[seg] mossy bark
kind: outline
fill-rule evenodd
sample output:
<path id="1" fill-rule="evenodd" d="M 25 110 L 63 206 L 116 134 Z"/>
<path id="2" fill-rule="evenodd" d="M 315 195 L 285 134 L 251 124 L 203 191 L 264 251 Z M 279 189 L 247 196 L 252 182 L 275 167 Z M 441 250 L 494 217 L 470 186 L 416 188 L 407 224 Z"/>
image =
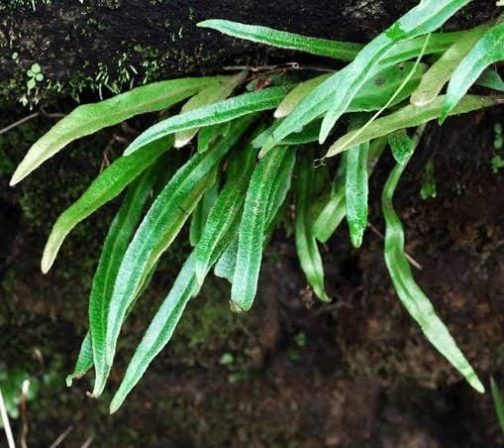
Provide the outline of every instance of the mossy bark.
<path id="1" fill-rule="evenodd" d="M 238 63 L 259 63 L 269 60 L 303 57 L 277 52 L 222 36 L 216 32 L 203 30 L 195 26 L 199 21 L 210 18 L 222 18 L 264 25 L 309 35 L 365 42 L 418 2 L 411 0 L 406 1 L 304 0 L 295 1 L 233 0 L 215 1 L 203 0 L 7 0 L 0 3 L 0 104 L 15 100 L 30 104 L 70 95 L 77 98 L 85 91 L 91 89 L 104 95 L 110 90 L 117 92 L 138 84 L 183 75 L 220 71 L 223 65 Z M 450 23 L 460 28 L 474 25 L 498 11 L 493 1 L 475 0 Z M 32 89 L 27 89 L 27 70 L 35 63 L 40 65 L 44 79 Z"/>

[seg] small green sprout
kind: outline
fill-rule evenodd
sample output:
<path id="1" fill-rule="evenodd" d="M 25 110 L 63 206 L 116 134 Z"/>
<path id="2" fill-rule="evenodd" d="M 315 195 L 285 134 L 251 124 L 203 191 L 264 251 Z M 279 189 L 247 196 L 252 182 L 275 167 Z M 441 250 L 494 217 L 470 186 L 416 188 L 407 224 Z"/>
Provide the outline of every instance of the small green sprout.
<path id="1" fill-rule="evenodd" d="M 26 73 L 28 77 L 27 85 L 29 93 L 32 90 L 36 87 L 37 83 L 43 81 L 44 77 L 41 67 L 38 63 L 34 63 L 31 67 Z"/>

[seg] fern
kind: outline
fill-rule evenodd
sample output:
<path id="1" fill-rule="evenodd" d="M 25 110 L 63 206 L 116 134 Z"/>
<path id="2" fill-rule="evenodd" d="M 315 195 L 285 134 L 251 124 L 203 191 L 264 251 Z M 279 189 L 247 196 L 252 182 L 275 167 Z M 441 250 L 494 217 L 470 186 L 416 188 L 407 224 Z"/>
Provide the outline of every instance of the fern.
<path id="1" fill-rule="evenodd" d="M 197 295 L 211 269 L 231 283 L 230 299 L 232 311 L 249 311 L 255 299 L 264 250 L 291 194 L 295 196 L 296 247 L 302 270 L 316 295 L 323 301 L 331 301 L 324 288 L 323 262 L 316 241 L 327 241 L 346 216 L 353 245 L 359 248 L 366 233 L 368 209 L 368 180 L 388 143 L 397 164 L 384 188 L 382 201 L 387 230 L 384 252 L 386 263 L 400 300 L 433 345 L 479 393 L 484 391 L 483 385 L 416 282 L 404 253 L 404 229 L 392 205 L 392 195 L 419 141 L 418 134 L 411 139 L 407 131 L 451 114 L 462 114 L 503 103 L 503 82 L 490 65 L 504 58 L 504 26 L 497 21 L 459 33 L 439 33 L 437 29 L 470 0 L 425 0 L 365 46 L 347 42 L 335 42 L 295 35 L 266 28 L 218 20 L 205 21 L 199 25 L 255 42 L 312 53 L 349 62 L 336 73 L 294 81 L 297 72 L 288 77 L 262 72 L 271 86 L 262 90 L 249 81 L 259 75 L 242 71 L 236 75 L 177 79 L 149 85 L 96 104 L 79 106 L 33 145 L 11 179 L 16 184 L 69 143 L 138 114 L 164 110 L 186 99 L 179 112 L 149 128 L 133 141 L 124 152 L 55 223 L 43 254 L 42 269 L 46 273 L 52 266 L 68 232 L 103 205 L 127 190 L 121 207 L 108 233 L 93 284 L 90 302 L 90 330 L 83 343 L 74 374 L 67 379 L 79 378 L 94 366 L 96 377 L 94 396 L 102 394 L 112 367 L 121 327 L 155 271 L 158 260 L 167 250 L 191 217 L 191 242 L 194 248 L 138 346 L 110 408 L 116 411 L 155 357 L 170 340 L 191 298 Z M 198 150 L 168 179 L 166 161 L 172 157 L 169 148 L 187 145 L 196 136 Z M 313 168 L 313 159 L 334 157 L 341 153 L 337 174 L 329 188 L 326 180 L 327 170 Z M 494 90 L 485 96 L 465 95 L 475 82 Z M 349 133 L 337 136 L 333 124 L 341 118 L 352 124 Z M 144 205 L 158 183 L 164 182 L 149 209 L 144 212 Z M 325 156 L 316 142 L 330 137 L 334 140 Z M 386 113 L 384 117 L 368 120 L 368 112 Z M 448 82 L 446 95 L 440 94 Z"/>

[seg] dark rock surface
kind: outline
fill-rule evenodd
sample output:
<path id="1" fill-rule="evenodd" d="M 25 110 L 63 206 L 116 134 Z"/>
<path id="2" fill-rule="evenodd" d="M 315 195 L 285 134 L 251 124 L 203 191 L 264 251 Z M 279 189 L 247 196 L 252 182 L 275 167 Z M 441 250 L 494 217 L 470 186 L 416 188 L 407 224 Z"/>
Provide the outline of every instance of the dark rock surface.
<path id="1" fill-rule="evenodd" d="M 77 97 L 84 91 L 91 88 L 102 93 L 109 89 L 115 92 L 146 82 L 182 75 L 206 72 L 217 72 L 226 64 L 258 61 L 286 58 L 286 53 L 273 52 L 263 47 L 225 37 L 216 32 L 199 29 L 196 25 L 199 21 L 210 18 L 221 18 L 263 25 L 308 35 L 366 42 L 414 5 L 416 1 L 364 0 L 274 0 L 228 0 L 220 1 L 198 0 L 59 0 L 6 0 L 0 3 L 0 101 L 22 99 L 31 103 L 68 95 Z M 460 28 L 472 26 L 497 12 L 493 0 L 475 0 L 452 20 L 451 25 Z M 41 66 L 44 81 L 37 84 L 37 89 L 26 92 L 27 71 L 35 62 Z"/>

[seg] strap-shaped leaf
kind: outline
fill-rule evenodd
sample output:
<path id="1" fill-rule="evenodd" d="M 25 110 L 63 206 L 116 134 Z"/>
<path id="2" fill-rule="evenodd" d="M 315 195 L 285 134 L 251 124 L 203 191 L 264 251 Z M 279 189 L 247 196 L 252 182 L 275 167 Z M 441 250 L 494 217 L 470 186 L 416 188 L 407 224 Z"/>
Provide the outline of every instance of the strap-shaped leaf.
<path id="1" fill-rule="evenodd" d="M 402 164 L 408 163 L 407 162 L 413 153 L 414 149 L 415 149 L 414 142 L 408 135 L 406 129 L 401 129 L 393 133 L 388 136 L 388 141 L 392 151 L 393 156 L 397 163 Z"/>
<path id="2" fill-rule="evenodd" d="M 89 330 L 85 336 L 83 340 L 73 373 L 66 377 L 66 383 L 67 387 L 71 386 L 74 380 L 82 378 L 87 372 L 93 368 L 93 353 L 91 337 Z"/>
<path id="3" fill-rule="evenodd" d="M 504 60 L 504 21 L 487 30 L 485 33 L 457 67 L 449 83 L 445 99 L 442 118 L 443 120 L 452 111 L 469 89 L 477 80 L 487 67 L 496 62 Z"/>
<path id="4" fill-rule="evenodd" d="M 346 152 L 341 155 L 341 157 L 336 175 L 334 179 L 329 197 L 326 203 L 322 208 L 314 222 L 313 229 L 314 236 L 320 241 L 325 243 L 340 225 L 346 215 L 346 202 L 345 198 L 346 194 L 345 186 L 346 182 L 347 157 L 348 153 Z"/>
<path id="5" fill-rule="evenodd" d="M 215 144 L 219 137 L 224 136 L 228 133 L 230 126 L 231 121 L 224 123 L 211 126 L 208 126 L 201 128 L 198 134 L 198 143 L 197 148 L 198 152 L 204 152 L 208 150 L 211 146 Z"/>
<path id="6" fill-rule="evenodd" d="M 385 63 L 373 67 L 371 72 L 350 102 L 345 112 L 353 112 L 377 110 L 381 109 L 385 106 L 390 107 L 402 101 L 410 95 L 418 85 L 422 76 L 426 69 L 424 64 L 408 62 L 389 64 Z M 303 97 L 296 106 L 273 131 L 269 139 L 265 142 L 263 151 L 266 152 L 281 142 L 288 136 L 299 131 L 303 127 L 322 116 L 330 109 L 340 81 L 339 75 L 346 68 L 324 80 Z M 288 109 L 282 113 L 290 112 Z M 362 94 L 358 93 L 362 90 Z"/>
<path id="7" fill-rule="evenodd" d="M 286 199 L 292 183 L 292 177 L 296 160 L 297 148 L 290 147 L 284 157 L 274 177 L 270 195 L 268 199 L 268 205 L 266 217 L 266 231 L 264 237 L 265 241 L 273 231 L 276 223 L 277 218 Z"/>
<path id="8" fill-rule="evenodd" d="M 410 71 L 415 68 L 414 73 L 396 98 L 389 106 L 392 106 L 401 102 L 410 96 L 412 92 L 416 89 L 427 69 L 426 64 L 417 64 L 417 66 L 412 62 L 404 62 L 388 66 L 380 71 L 366 81 L 348 107 L 347 112 L 361 112 L 378 110 L 384 106 L 403 82 Z M 299 103 L 317 87 L 328 79 L 332 75 L 321 75 L 300 84 L 290 91 L 275 112 L 275 117 L 280 118 L 287 116 L 296 108 Z M 330 105 L 330 98 L 328 94 L 326 102 L 321 103 L 327 111 Z"/>
<path id="9" fill-rule="evenodd" d="M 293 170 L 295 165 L 296 155 L 296 149 L 290 148 L 280 165 L 274 178 L 270 196 L 268 202 L 266 221 L 266 229 L 263 235 L 263 248 L 265 247 L 276 226 L 276 223 L 289 191 L 291 187 Z M 237 231 L 235 236 L 216 263 L 214 272 L 216 276 L 226 279 L 232 284 L 235 270 L 238 251 L 238 244 L 239 236 Z"/>
<path id="10" fill-rule="evenodd" d="M 338 120 L 347 109 L 351 102 L 366 80 L 384 58 L 390 50 L 400 42 L 435 31 L 460 9 L 471 0 L 422 0 L 419 4 L 408 12 L 384 32 L 375 38 L 360 51 L 358 56 L 346 67 L 334 76 L 336 87 L 333 91 L 333 101 L 330 108 L 324 117 L 321 128 L 319 141 L 323 143 Z"/>
<path id="11" fill-rule="evenodd" d="M 348 42 L 308 37 L 302 35 L 276 30 L 271 28 L 260 26 L 250 25 L 224 20 L 212 19 L 198 23 L 198 27 L 213 29 L 230 36 L 254 42 L 291 50 L 301 51 L 312 54 L 347 61 L 353 60 L 363 45 L 354 43 Z"/>
<path id="12" fill-rule="evenodd" d="M 215 249 L 222 239 L 229 231 L 230 227 L 236 226 L 236 221 L 239 220 L 242 212 L 246 190 L 256 163 L 257 150 L 250 145 L 238 151 L 231 160 L 227 175 L 227 181 L 225 185 L 209 215 L 200 240 L 195 249 L 195 273 L 200 285 L 203 281 L 209 267 L 212 255 L 215 251 Z"/>
<path id="13" fill-rule="evenodd" d="M 386 223 L 385 248 L 385 260 L 396 291 L 401 302 L 412 317 L 419 325 L 425 336 L 442 355 L 464 376 L 471 386 L 479 392 L 484 393 L 484 387 L 461 351 L 456 344 L 446 327 L 436 313 L 430 301 L 416 283 L 413 277 L 412 272 L 404 251 L 404 231 L 399 218 L 393 207 L 393 195 L 406 165 L 397 164 L 391 173 L 383 191 L 382 200 L 383 213 Z"/>
<path id="14" fill-rule="evenodd" d="M 396 112 L 384 117 L 378 119 L 372 123 L 362 132 L 358 129 L 350 132 L 339 138 L 328 150 L 326 157 L 332 157 L 351 147 L 379 137 L 385 136 L 400 129 L 418 126 L 422 124 L 439 118 L 443 110 L 443 106 L 445 99 L 443 95 L 433 101 L 421 107 L 412 105 L 406 106 Z M 493 106 L 502 102 L 502 98 L 495 96 L 482 96 L 466 95 L 450 113 L 452 115 L 463 114 L 484 108 Z"/>
<path id="15" fill-rule="evenodd" d="M 330 297 L 326 294 L 324 286 L 324 273 L 322 259 L 318 249 L 316 240 L 313 234 L 313 217 L 311 211 L 314 198 L 313 191 L 315 182 L 314 175 L 314 169 L 311 158 L 305 156 L 302 161 L 296 181 L 296 206 L 295 237 L 297 254 L 302 269 L 306 276 L 307 280 L 317 297 L 324 302 L 331 302 Z"/>
<path id="16" fill-rule="evenodd" d="M 45 247 L 41 264 L 42 272 L 46 273 L 50 269 L 65 238 L 77 224 L 89 216 L 102 206 L 116 197 L 146 169 L 156 161 L 166 151 L 172 146 L 173 139 L 169 138 L 153 142 L 141 152 L 130 157 L 122 157 L 113 162 L 108 168 L 99 175 L 75 203 L 62 213 L 54 225 Z"/>
<path id="17" fill-rule="evenodd" d="M 499 424 L 500 428 L 504 433 L 504 400 L 501 392 L 498 386 L 493 377 L 491 377 L 490 380 L 492 396 L 495 410 Z"/>
<path id="18" fill-rule="evenodd" d="M 216 201 L 219 194 L 219 180 L 218 175 L 214 183 L 205 193 L 202 198 L 198 203 L 192 215 L 189 233 L 189 242 L 194 248 L 199 242 L 206 224 L 209 213 Z"/>
<path id="19" fill-rule="evenodd" d="M 347 151 L 341 155 L 341 159 L 329 198 L 319 212 L 314 224 L 314 236 L 321 242 L 325 243 L 333 234 L 346 216 L 346 175 Z M 371 142 L 369 151 L 367 172 L 371 175 L 386 145 L 387 138 L 379 138 Z"/>
<path id="20" fill-rule="evenodd" d="M 151 142 L 173 133 L 226 122 L 234 119 L 254 113 L 270 109 L 276 108 L 291 87 L 272 87 L 266 89 L 244 94 L 210 105 L 177 115 L 161 122 L 151 127 L 144 132 L 131 143 L 125 151 L 125 155 L 131 154 L 140 148 Z"/>
<path id="21" fill-rule="evenodd" d="M 175 281 L 170 292 L 164 301 L 150 324 L 129 365 L 124 378 L 110 405 L 110 412 L 113 413 L 117 411 L 129 393 L 142 377 L 151 362 L 169 341 L 183 313 L 188 302 L 198 290 L 196 279 L 194 272 L 194 256 L 191 255 L 185 263 Z"/>
<path id="22" fill-rule="evenodd" d="M 272 151 L 259 162 L 252 176 L 247 193 L 239 231 L 239 244 L 231 294 L 231 300 L 236 310 L 248 311 L 252 306 L 257 290 L 257 285 L 263 250 L 263 236 L 266 229 L 269 198 L 272 190 L 274 179 L 284 157 L 290 149 L 282 146 Z"/>
<path id="23" fill-rule="evenodd" d="M 229 134 L 221 140 L 214 150 L 193 156 L 172 178 L 156 199 L 144 218 L 126 252 L 118 272 L 107 319 L 106 356 L 107 365 L 111 366 L 114 357 L 118 336 L 128 308 L 134 299 L 145 277 L 151 270 L 158 259 L 176 237 L 186 220 L 205 191 L 213 184 L 216 171 L 221 160 L 236 143 L 246 130 L 255 117 L 249 116 L 235 122 Z"/>
<path id="24" fill-rule="evenodd" d="M 82 137 L 93 134 L 101 129 L 120 123 L 136 115 L 162 110 L 167 108 L 193 95 L 210 84 L 219 81 L 221 77 L 204 77 L 202 78 L 185 78 L 159 82 L 136 88 L 131 91 L 97 103 L 84 105 L 78 107 L 54 126 L 32 146 L 16 170 L 11 181 L 11 185 L 16 184 L 38 167 L 45 161 L 53 156 L 71 142 Z"/>
<path id="25" fill-rule="evenodd" d="M 181 113 L 185 113 L 226 99 L 233 91 L 237 87 L 244 81 L 247 75 L 246 70 L 234 76 L 224 77 L 214 83 L 212 83 L 207 87 L 188 100 L 181 109 Z M 185 131 L 177 132 L 175 135 L 175 147 L 178 148 L 185 146 L 198 132 L 199 128 L 195 128 Z"/>
<path id="26" fill-rule="evenodd" d="M 418 106 L 421 106 L 434 100 L 440 93 L 444 86 L 450 79 L 454 71 L 462 60 L 490 26 L 489 24 L 484 24 L 465 33 L 434 63 L 424 75 L 417 89 L 411 95 L 411 103 Z"/>
<path id="27" fill-rule="evenodd" d="M 171 290 L 150 324 L 129 365 L 123 380 L 111 403 L 110 412 L 114 413 L 121 405 L 127 396 L 141 378 L 152 361 L 169 342 L 189 300 L 198 294 L 203 282 L 198 282 L 195 271 L 195 254 L 194 250 L 184 264 Z M 219 242 L 215 245 L 202 278 L 204 278 L 236 234 L 240 220 L 236 219 L 220 236 Z"/>
<path id="28" fill-rule="evenodd" d="M 100 257 L 99 263 L 93 279 L 89 305 L 89 322 L 92 341 L 94 363 L 96 374 L 96 379 L 92 395 L 97 398 L 103 391 L 108 368 L 105 360 L 106 346 L 106 330 L 108 310 L 119 268 L 132 236 L 140 220 L 143 209 L 155 182 L 160 167 L 155 166 L 144 173 L 129 189 L 109 229 Z"/>
<path id="29" fill-rule="evenodd" d="M 357 248 L 362 245 L 363 237 L 365 231 L 367 227 L 368 217 L 368 168 L 369 141 L 349 149 L 347 153 L 346 162 L 345 197 L 346 213 L 352 245 Z"/>

